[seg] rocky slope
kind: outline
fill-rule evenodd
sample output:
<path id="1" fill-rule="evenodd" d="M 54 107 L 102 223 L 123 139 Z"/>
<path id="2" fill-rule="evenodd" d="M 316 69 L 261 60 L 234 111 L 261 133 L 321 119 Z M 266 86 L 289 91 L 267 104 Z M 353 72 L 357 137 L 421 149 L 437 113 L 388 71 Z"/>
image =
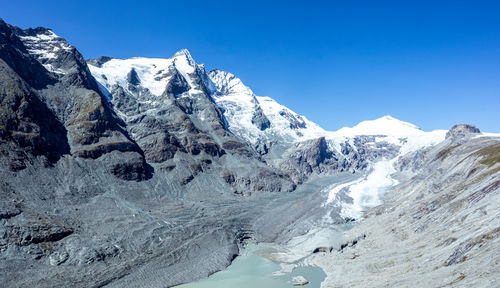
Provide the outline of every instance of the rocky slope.
<path id="1" fill-rule="evenodd" d="M 325 269 L 328 276 L 322 287 L 457 287 L 480 287 L 495 286 L 498 280 L 500 223 L 498 212 L 500 201 L 500 136 L 489 137 L 480 134 L 478 129 L 469 125 L 457 125 L 447 133 L 446 141 L 426 150 L 408 154 L 398 160 L 396 177 L 400 180 L 400 184 L 391 189 L 384 197 L 384 204 L 368 210 L 363 221 L 345 235 L 344 244 L 329 253 L 319 253 L 309 261 Z"/>
<path id="2" fill-rule="evenodd" d="M 446 131 L 425 132 L 413 125 L 388 116 L 330 133 L 270 98 L 257 96 L 233 74 L 218 70 L 208 71 L 194 60 L 187 50 L 181 50 L 167 59 L 136 58 L 120 59 L 105 57 L 85 61 L 77 49 L 49 29 L 41 28 L 23 30 L 0 21 L 0 208 L 0 279 L 7 287 L 147 287 L 170 286 L 202 278 L 227 266 L 237 254 L 245 239 L 283 242 L 299 234 L 326 209 L 319 194 L 326 186 L 362 176 L 380 161 L 397 161 L 402 179 L 420 179 L 442 168 L 445 159 L 473 142 L 478 153 L 486 153 L 495 140 L 470 136 L 474 129 L 465 125 L 452 129 L 443 143 Z M 341 209 L 333 209 L 328 214 L 337 224 L 345 221 Z M 345 196 L 331 199 L 340 207 L 350 198 Z M 438 148 L 439 161 L 427 162 Z M 485 162 L 495 171 L 497 158 Z M 423 185 L 428 182 L 411 180 L 408 185 Z M 479 178 L 480 185 L 487 185 L 490 178 Z M 437 182 L 448 178 L 432 174 Z M 479 166 L 471 175 L 484 169 Z"/>
<path id="3" fill-rule="evenodd" d="M 148 167 L 137 145 L 122 128 L 121 122 L 104 101 L 97 89 L 97 85 L 90 73 L 80 53 L 51 31 L 43 28 L 23 30 L 0 22 L 1 40 L 1 52 L 2 104 L 1 108 L 3 113 L 1 129 L 2 137 L 8 149 L 2 149 L 4 155 L 9 154 L 5 164 L 16 170 L 23 169 L 30 156 L 25 156 L 24 151 L 34 156 L 44 155 L 49 162 L 57 161 L 61 156 L 70 154 L 76 157 L 96 159 L 100 157 L 107 158 L 122 159 L 109 162 L 108 168 L 111 173 L 119 177 L 139 180 L 149 177 Z M 125 170 L 133 172 L 126 175 L 121 172 Z M 112 152 L 120 157 L 111 157 Z"/>
<path id="4" fill-rule="evenodd" d="M 251 217 L 245 215 L 253 204 L 246 202 L 237 204 L 242 194 L 292 191 L 296 186 L 288 176 L 259 159 L 258 154 L 227 131 L 220 111 L 205 94 L 203 84 L 196 79 L 189 83 L 193 97 L 178 100 L 175 96 L 185 85 L 178 70 L 172 70 L 178 77 L 165 85 L 165 95 L 152 95 L 140 89 L 136 73 L 129 71 L 124 75 L 131 86 L 117 88 L 113 103 L 101 90 L 78 51 L 50 30 L 43 28 L 22 30 L 0 21 L 1 106 L 0 185 L 2 197 L 0 235 L 0 267 L 3 283 L 9 287 L 100 286 L 118 281 L 139 282 L 145 266 L 162 264 L 155 271 L 166 271 L 157 277 L 150 276 L 150 283 L 176 284 L 201 277 L 225 267 L 238 252 L 238 241 Z M 164 101 L 149 103 L 147 99 L 135 99 L 141 93 L 146 97 L 163 96 Z"/>

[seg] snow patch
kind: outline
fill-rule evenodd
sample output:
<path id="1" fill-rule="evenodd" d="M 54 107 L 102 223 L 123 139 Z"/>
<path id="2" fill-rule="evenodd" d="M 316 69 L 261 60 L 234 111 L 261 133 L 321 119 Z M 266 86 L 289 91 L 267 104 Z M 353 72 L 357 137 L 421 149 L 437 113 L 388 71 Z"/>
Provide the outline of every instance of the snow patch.
<path id="1" fill-rule="evenodd" d="M 133 68 L 141 81 L 140 86 L 148 89 L 153 95 L 160 96 L 165 90 L 170 77 L 166 77 L 158 80 L 163 74 L 167 72 L 173 61 L 172 59 L 161 59 L 134 57 L 135 58 L 123 59 L 112 59 L 103 64 L 102 67 L 97 67 L 89 64 L 89 69 L 96 80 L 104 87 L 108 90 L 111 91 L 115 85 L 121 86 L 123 89 L 127 89 L 129 83 L 127 81 L 127 75 Z"/>

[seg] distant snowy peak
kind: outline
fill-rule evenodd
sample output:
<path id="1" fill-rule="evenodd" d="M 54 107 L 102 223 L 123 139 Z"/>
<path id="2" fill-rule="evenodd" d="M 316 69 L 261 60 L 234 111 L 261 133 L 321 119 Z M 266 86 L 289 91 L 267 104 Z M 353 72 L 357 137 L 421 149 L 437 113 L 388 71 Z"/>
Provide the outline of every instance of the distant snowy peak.
<path id="1" fill-rule="evenodd" d="M 334 132 L 340 135 L 346 136 L 369 135 L 387 135 L 401 137 L 413 136 L 417 135 L 421 135 L 425 132 L 415 125 L 410 123 L 399 120 L 391 116 L 387 115 L 377 119 L 371 120 L 363 121 L 353 127 L 344 127 Z"/>
<path id="2" fill-rule="evenodd" d="M 355 139 L 359 139 L 364 138 L 368 146 L 377 147 L 387 145 L 394 145 L 399 147 L 399 155 L 403 155 L 430 146 L 435 145 L 445 140 L 446 130 L 437 130 L 426 132 L 413 124 L 399 120 L 391 116 L 387 115 L 374 120 L 363 121 L 353 127 L 345 127 L 336 131 L 328 132 L 326 137 L 335 149 L 341 151 L 341 142 L 346 142 L 353 146 Z"/>

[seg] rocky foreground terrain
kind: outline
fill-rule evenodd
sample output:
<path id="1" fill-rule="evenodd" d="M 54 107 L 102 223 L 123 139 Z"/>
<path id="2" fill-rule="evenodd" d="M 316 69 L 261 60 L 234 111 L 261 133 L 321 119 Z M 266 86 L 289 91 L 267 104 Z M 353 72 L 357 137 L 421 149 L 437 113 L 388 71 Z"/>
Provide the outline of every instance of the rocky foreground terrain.
<path id="1" fill-rule="evenodd" d="M 6 287 L 168 287 L 203 278 L 229 265 L 247 240 L 283 243 L 306 232 L 309 226 L 328 212 L 332 225 L 355 221 L 362 223 L 346 235 L 350 244 L 339 252 L 314 255 L 314 261 L 329 273 L 324 287 L 361 285 L 370 281 L 379 286 L 404 286 L 421 281 L 423 287 L 450 283 L 493 283 L 498 269 L 498 221 L 499 137 L 481 133 L 473 127 L 461 125 L 449 131 L 425 132 L 413 125 L 388 116 L 330 133 L 268 97 L 258 97 L 233 74 L 219 70 L 207 71 L 184 49 L 165 59 L 102 57 L 86 61 L 76 49 L 48 28 L 23 29 L 0 22 L 0 282 Z M 368 219 L 347 218 L 342 207 L 358 203 L 348 193 L 332 198 L 327 210 L 321 192 L 327 186 L 364 177 L 377 162 L 391 160 L 400 184 L 387 194 L 383 205 L 368 212 Z M 433 277 L 421 279 L 422 271 Z"/>

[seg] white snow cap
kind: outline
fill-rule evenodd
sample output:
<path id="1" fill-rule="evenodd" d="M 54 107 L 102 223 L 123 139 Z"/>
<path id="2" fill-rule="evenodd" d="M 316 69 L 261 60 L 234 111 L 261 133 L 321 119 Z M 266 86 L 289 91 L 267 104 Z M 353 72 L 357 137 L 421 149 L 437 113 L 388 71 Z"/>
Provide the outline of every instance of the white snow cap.
<path id="1" fill-rule="evenodd" d="M 96 80 L 104 87 L 110 91 L 115 84 L 125 88 L 128 87 L 127 82 L 127 75 L 132 69 L 136 72 L 142 87 L 147 88 L 154 95 L 159 96 L 164 92 L 171 77 L 164 77 L 170 68 L 174 66 L 186 80 L 191 87 L 195 86 L 188 74 L 194 73 L 198 66 L 187 49 L 181 49 L 170 58 L 166 59 L 162 58 L 152 58 L 136 57 L 125 59 L 118 59 L 114 58 L 104 63 L 100 68 L 89 64 L 89 69 Z M 189 91 L 194 93 L 199 91 Z"/>
<path id="2" fill-rule="evenodd" d="M 344 127 L 336 131 L 338 134 L 347 136 L 364 135 L 389 135 L 393 136 L 404 137 L 423 134 L 425 132 L 415 125 L 410 123 L 399 120 L 391 116 L 387 115 L 374 120 L 363 121 L 353 127 Z"/>

